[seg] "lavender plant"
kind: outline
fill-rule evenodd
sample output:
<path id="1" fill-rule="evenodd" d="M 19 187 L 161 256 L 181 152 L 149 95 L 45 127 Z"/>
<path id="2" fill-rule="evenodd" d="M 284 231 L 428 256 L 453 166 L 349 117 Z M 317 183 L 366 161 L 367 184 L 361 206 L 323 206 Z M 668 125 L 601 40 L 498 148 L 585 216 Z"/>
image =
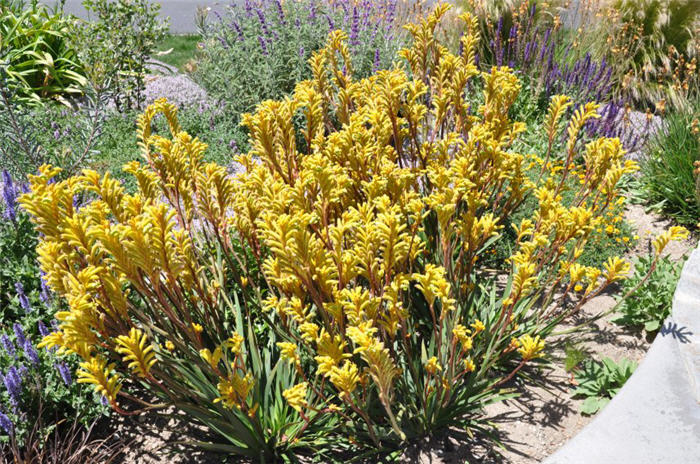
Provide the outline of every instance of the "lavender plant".
<path id="1" fill-rule="evenodd" d="M 516 70 L 540 110 L 548 103 L 552 95 L 565 94 L 571 97 L 574 104 L 571 108 L 572 112 L 590 101 L 603 102 L 599 118 L 586 123 L 586 131 L 589 137 L 619 137 L 628 151 L 639 151 L 647 141 L 654 120 L 649 112 L 643 120 L 631 120 L 630 115 L 632 109 L 630 100 L 619 94 L 615 77 L 615 67 L 605 56 L 595 57 L 588 53 L 581 55 L 576 52 L 577 40 L 573 31 L 562 26 L 562 16 L 539 13 L 537 3 L 524 1 L 513 6 L 498 18 L 483 17 L 482 33 L 486 36 L 482 43 L 480 64 L 485 70 L 492 66 L 508 66 Z"/>
<path id="2" fill-rule="evenodd" d="M 390 66 L 393 55 L 403 46 L 405 35 L 401 27 L 422 8 L 419 3 L 400 3 L 396 0 L 335 0 L 328 2 L 317 0 L 291 0 L 283 3 L 278 0 L 246 0 L 231 5 L 225 15 L 209 18 L 203 29 L 203 47 L 194 73 L 196 78 L 211 94 L 225 102 L 236 113 L 250 111 L 261 101 L 290 94 L 296 82 L 311 77 L 311 70 L 308 61 L 314 51 L 321 49 L 330 30 L 341 29 L 348 35 L 355 75 L 364 78 L 374 71 Z"/>

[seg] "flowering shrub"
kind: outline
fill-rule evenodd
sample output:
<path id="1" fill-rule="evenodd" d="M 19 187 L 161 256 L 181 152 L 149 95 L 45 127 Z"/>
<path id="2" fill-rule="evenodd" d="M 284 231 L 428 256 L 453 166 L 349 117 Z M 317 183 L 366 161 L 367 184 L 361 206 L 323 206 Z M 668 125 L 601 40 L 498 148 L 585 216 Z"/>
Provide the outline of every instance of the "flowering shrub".
<path id="1" fill-rule="evenodd" d="M 375 70 L 389 67 L 396 52 L 402 46 L 405 36 L 401 28 L 414 13 L 408 5 L 397 0 L 368 0 L 360 1 L 338 0 L 323 2 L 316 0 L 294 0 L 283 2 L 276 0 L 248 0 L 230 5 L 226 16 L 209 23 L 204 31 L 203 45 L 195 73 L 196 79 L 212 94 L 222 99 L 237 113 L 252 110 L 257 103 L 269 98 L 279 98 L 292 92 L 296 83 L 312 75 L 307 61 L 315 51 L 323 47 L 328 33 L 336 28 L 344 30 L 349 35 L 349 48 L 357 75 L 367 76 Z"/>
<path id="2" fill-rule="evenodd" d="M 637 166 L 626 160 L 619 139 L 600 138 L 582 147 L 577 142 L 585 122 L 598 116 L 593 102 L 576 111 L 566 128 L 567 142 L 563 153 L 553 149 L 569 99 L 563 95 L 552 98 L 545 130 L 551 147 L 544 153 L 519 154 L 512 147 L 527 127 L 507 115 L 522 85 L 508 67 L 480 72 L 473 61 L 479 34 L 476 20 L 467 13 L 461 55 L 453 55 L 435 39 L 435 30 L 448 7 L 440 4 L 422 23 L 408 26 L 414 45 L 399 52 L 405 64 L 355 81 L 347 34 L 333 30 L 325 47 L 311 56 L 312 79 L 299 82 L 290 98 L 260 103 L 256 112 L 242 117 L 250 132 L 251 151 L 236 158 L 244 171 L 232 178 L 221 166 L 201 160 L 206 146 L 180 129 L 175 108 L 163 100 L 148 108 L 139 121 L 139 145 L 146 163 L 132 162 L 124 168 L 137 179 L 138 191 L 130 195 L 110 176 L 89 172 L 57 182 L 58 169 L 46 165 L 31 179 L 32 191 L 21 199 L 42 235 L 37 252 L 49 286 L 66 300 L 69 309 L 56 314 L 60 328 L 44 338 L 42 345 L 82 357 L 78 381 L 93 384 L 115 410 L 128 415 L 171 403 L 207 425 L 228 441 L 211 447 L 264 461 L 300 449 L 319 451 L 346 446 L 388 447 L 447 426 L 484 428 L 477 416 L 484 404 L 504 397 L 503 385 L 544 353 L 546 337 L 556 324 L 628 272 L 629 264 L 615 256 L 599 268 L 577 262 L 593 231 L 604 223 L 606 212 L 619 201 L 617 183 Z M 507 274 L 493 281 L 480 258 L 509 230 L 518 237 Z M 159 397 L 163 405 L 149 404 L 127 392 L 137 383 Z M 529 197 L 538 203 L 533 213 L 513 224 L 511 220 Z M 171 136 L 154 133 L 152 122 L 159 112 L 165 116 Z M 90 200 L 79 209 L 73 205 L 75 196 Z M 482 82 L 483 92 L 474 96 L 472 82 Z"/>
<path id="3" fill-rule="evenodd" d="M 2 179 L 2 218 L 0 222 L 0 335 L 0 456 L 8 444 L 22 445 L 30 432 L 40 435 L 35 438 L 40 441 L 58 419 L 73 417 L 85 423 L 95 418 L 104 408 L 93 398 L 91 393 L 73 382 L 71 372 L 76 366 L 74 359 L 60 359 L 52 352 L 37 349 L 37 344 L 43 336 L 48 335 L 54 309 L 53 298 L 39 277 L 39 270 L 36 261 L 36 234 L 27 214 L 17 208 L 16 198 L 27 188 L 14 182 L 5 170 Z M 43 422 L 43 427 L 36 428 L 36 422 Z"/>

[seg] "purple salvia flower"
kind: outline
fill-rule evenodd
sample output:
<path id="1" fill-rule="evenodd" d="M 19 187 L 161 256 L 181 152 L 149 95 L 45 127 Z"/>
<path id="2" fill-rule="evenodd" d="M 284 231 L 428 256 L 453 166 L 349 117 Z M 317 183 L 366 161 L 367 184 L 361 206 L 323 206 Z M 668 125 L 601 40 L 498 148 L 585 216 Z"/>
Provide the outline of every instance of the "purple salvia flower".
<path id="1" fill-rule="evenodd" d="M 19 372 L 15 366 L 10 366 L 7 372 L 3 377 L 3 382 L 10 398 L 10 403 L 16 412 L 18 408 L 21 394 L 22 378 Z"/>
<path id="2" fill-rule="evenodd" d="M 42 337 L 46 337 L 50 333 L 44 322 L 40 320 L 37 325 L 38 327 L 39 332 Z"/>
<path id="3" fill-rule="evenodd" d="M 4 214 L 4 218 L 14 222 L 16 218 L 17 196 L 17 190 L 11 176 L 7 170 L 4 170 L 2 174 L 2 194 L 5 205 Z"/>
<path id="4" fill-rule="evenodd" d="M 373 66 L 373 72 L 375 72 L 379 69 L 380 65 L 380 55 L 379 48 L 375 49 L 375 50 Z"/>
<path id="5" fill-rule="evenodd" d="M 0 335 L 0 342 L 7 353 L 12 357 L 16 359 L 16 353 L 15 346 L 7 335 L 8 334 L 4 334 Z"/>
<path id="6" fill-rule="evenodd" d="M 315 22 L 317 14 L 316 4 L 315 0 L 310 1 L 310 10 L 308 18 L 310 21 Z"/>
<path id="7" fill-rule="evenodd" d="M 335 29 L 335 24 L 333 20 L 328 14 L 324 14 L 327 20 L 329 28 L 329 31 L 331 31 Z"/>
<path id="8" fill-rule="evenodd" d="M 109 402 L 106 396 L 102 395 L 100 401 L 103 406 L 108 406 L 109 404 Z"/>
<path id="9" fill-rule="evenodd" d="M 2 412 L 0 410 L 0 428 L 2 428 L 6 433 L 8 435 L 12 436 L 14 432 L 13 426 L 12 422 L 9 417 Z"/>
<path id="10" fill-rule="evenodd" d="M 21 282 L 15 282 L 15 288 L 19 301 L 21 307 L 28 313 L 32 311 L 31 305 L 25 292 L 23 286 Z"/>
<path id="11" fill-rule="evenodd" d="M 70 386 L 72 382 L 72 377 L 70 371 L 70 370 L 65 362 L 62 362 L 55 364 L 55 366 L 59 373 L 63 381 L 66 386 Z"/>
<path id="12" fill-rule="evenodd" d="M 26 337 L 22 328 L 20 324 L 18 323 L 13 324 L 13 328 L 17 341 L 17 345 L 21 347 L 24 346 L 24 345 L 26 341 Z"/>
<path id="13" fill-rule="evenodd" d="M 24 352 L 28 360 L 35 366 L 39 366 L 39 358 L 38 354 L 36 350 L 29 339 L 27 339 L 23 347 L 24 348 Z"/>
<path id="14" fill-rule="evenodd" d="M 47 306 L 50 302 L 50 298 L 51 293 L 45 278 L 45 274 L 41 270 L 40 283 L 41 287 L 40 294 L 40 300 Z"/>

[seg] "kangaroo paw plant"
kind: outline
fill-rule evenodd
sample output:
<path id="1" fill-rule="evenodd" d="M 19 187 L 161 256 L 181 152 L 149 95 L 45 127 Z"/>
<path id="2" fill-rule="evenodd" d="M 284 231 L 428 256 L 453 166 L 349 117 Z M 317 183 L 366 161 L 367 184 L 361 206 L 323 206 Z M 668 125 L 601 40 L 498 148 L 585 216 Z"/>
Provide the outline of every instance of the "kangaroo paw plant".
<path id="1" fill-rule="evenodd" d="M 128 414 L 172 404 L 225 439 L 208 447 L 261 460 L 274 460 L 294 452 L 397 448 L 399 443 L 449 426 L 478 431 L 486 424 L 478 418 L 484 404 L 504 398 L 515 375 L 544 354 L 545 340 L 557 323 L 628 272 L 629 263 L 612 257 L 600 269 L 577 262 L 594 230 L 602 225 L 606 212 L 619 203 L 618 181 L 637 167 L 624 156 L 619 139 L 582 140 L 581 127 L 598 116 L 594 102 L 576 108 L 565 130 L 565 148 L 558 150 L 563 116 L 571 104 L 566 96 L 553 97 L 545 124 L 550 147 L 546 153 L 518 153 L 513 147 L 527 126 L 508 117 L 521 85 L 509 67 L 480 72 L 473 61 L 479 37 L 476 19 L 465 14 L 461 53 L 455 55 L 435 39 L 436 28 L 449 7 L 440 4 L 422 23 L 408 26 L 414 44 L 401 52 L 393 68 L 356 81 L 344 33 L 336 31 L 310 61 L 313 79 L 299 83 L 290 98 L 263 102 L 242 120 L 250 133 L 251 151 L 236 158 L 242 171 L 233 177 L 223 167 L 201 161 L 206 145 L 180 130 L 174 106 L 160 100 L 139 119 L 139 139 L 144 161 L 125 166 L 138 182 L 138 192 L 128 195 L 115 179 L 89 171 L 62 181 L 53 181 L 59 171 L 46 165 L 31 181 L 32 191 L 21 199 L 42 236 L 38 249 L 47 282 L 68 304 L 57 316 L 60 329 L 44 338 L 43 344 L 82 359 L 79 381 L 94 384 L 117 412 Z M 483 256 L 508 233 L 517 237 L 507 271 L 498 276 L 481 264 Z M 170 137 L 152 133 L 152 120 L 161 112 L 169 124 Z M 162 403 L 153 405 L 133 393 L 146 389 Z"/>

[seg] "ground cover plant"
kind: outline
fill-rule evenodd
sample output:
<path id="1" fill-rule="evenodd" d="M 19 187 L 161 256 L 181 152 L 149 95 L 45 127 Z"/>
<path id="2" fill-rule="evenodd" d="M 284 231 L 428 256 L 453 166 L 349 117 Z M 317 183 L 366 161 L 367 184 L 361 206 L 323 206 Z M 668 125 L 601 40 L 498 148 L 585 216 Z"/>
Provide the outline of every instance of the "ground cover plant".
<path id="1" fill-rule="evenodd" d="M 584 401 L 581 405 L 581 413 L 589 415 L 594 414 L 604 407 L 618 392 L 633 373 L 637 366 L 635 362 L 623 358 L 618 362 L 606 357 L 599 361 L 588 358 L 575 372 L 575 378 L 578 385 L 573 392 L 574 396 L 585 397 Z"/>
<path id="2" fill-rule="evenodd" d="M 89 170 L 62 180 L 58 168 L 45 166 L 31 179 L 31 191 L 20 199 L 41 235 L 37 254 L 48 285 L 68 307 L 56 315 L 60 327 L 43 338 L 42 346 L 81 358 L 78 382 L 92 384 L 117 413 L 134 414 L 173 405 L 217 434 L 218 440 L 201 446 L 266 462 L 305 453 L 324 461 L 344 450 L 378 452 L 397 450 L 402 443 L 452 426 L 483 433 L 488 426 L 479 416 L 483 406 L 511 394 L 506 387 L 524 367 L 543 357 L 546 338 L 558 323 L 628 273 L 630 265 L 617 256 L 596 267 L 579 262 L 586 244 L 620 200 L 620 180 L 637 169 L 615 137 L 582 141 L 585 123 L 599 116 L 594 102 L 577 107 L 568 123 L 563 116 L 572 103 L 567 96 L 552 97 L 543 127 L 548 147 L 535 153 L 513 149 L 528 127 L 509 116 L 522 84 L 506 66 L 479 71 L 475 60 L 480 30 L 477 19 L 466 13 L 460 53 L 452 53 L 435 39 L 436 29 L 448 8 L 441 4 L 425 19 L 408 27 L 413 45 L 400 51 L 394 66 L 363 79 L 354 78 L 351 37 L 338 30 L 331 33 L 325 46 L 310 56 L 311 79 L 299 82 L 286 99 L 265 101 L 242 119 L 250 134 L 250 151 L 237 157 L 242 171 L 232 178 L 223 166 L 203 161 L 206 145 L 182 130 L 175 107 L 162 100 L 145 110 L 138 123 L 138 147 L 145 161 L 133 161 L 123 169 L 134 176 L 137 191 L 129 193 L 110 175 Z M 517 236 L 501 282 L 481 265 L 486 252 L 510 230 Z M 669 240 L 686 237 L 686 230 L 674 227 L 655 241 L 657 259 Z M 528 214 L 512 222 L 527 199 L 536 202 Z M 162 116 L 166 128 L 153 123 Z"/>
<path id="3" fill-rule="evenodd" d="M 674 295 L 684 261 L 672 262 L 668 257 L 655 261 L 652 256 L 639 258 L 635 264 L 633 274 L 623 285 L 622 293 L 635 289 L 634 298 L 624 300 L 618 308 L 619 317 L 613 321 L 619 324 L 638 328 L 643 327 L 646 332 L 654 332 L 660 329 L 663 322 L 670 314 Z"/>

